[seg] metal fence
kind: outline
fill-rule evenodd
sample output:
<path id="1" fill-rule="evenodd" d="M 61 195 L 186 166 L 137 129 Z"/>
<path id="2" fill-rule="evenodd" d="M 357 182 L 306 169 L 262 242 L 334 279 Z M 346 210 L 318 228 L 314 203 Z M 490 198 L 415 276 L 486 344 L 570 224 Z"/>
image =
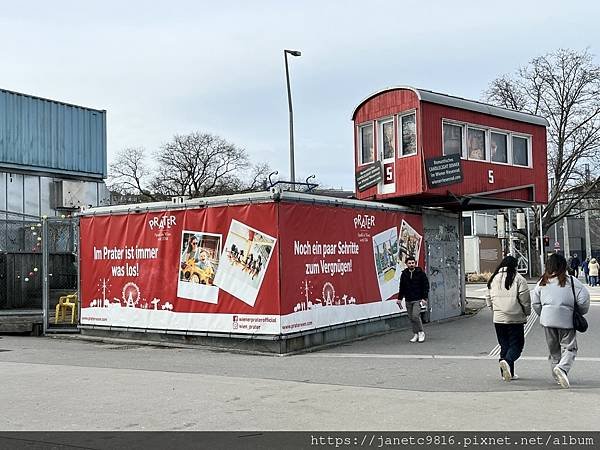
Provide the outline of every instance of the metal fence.
<path id="1" fill-rule="evenodd" d="M 45 314 L 45 332 L 56 330 L 62 331 L 69 330 L 76 330 L 79 316 L 78 291 L 78 251 L 77 247 L 79 238 L 78 220 L 74 218 L 63 219 L 53 218 L 43 221 L 43 246 L 43 264 L 44 278 L 48 281 L 44 284 L 43 307 Z"/>
<path id="2" fill-rule="evenodd" d="M 42 257 L 43 250 L 42 245 L 42 222 L 26 220 L 0 220 L 0 310 L 35 309 L 41 309 L 43 292 Z"/>
<path id="3" fill-rule="evenodd" d="M 78 291 L 77 247 L 78 239 L 78 220 L 73 218 L 49 218 L 44 220 L 0 220 L 0 312 L 11 313 L 38 311 L 42 312 L 44 319 L 44 329 L 50 331 L 54 329 L 77 329 L 78 307 L 75 301 L 75 315 L 72 307 L 57 308 L 60 298 Z"/>

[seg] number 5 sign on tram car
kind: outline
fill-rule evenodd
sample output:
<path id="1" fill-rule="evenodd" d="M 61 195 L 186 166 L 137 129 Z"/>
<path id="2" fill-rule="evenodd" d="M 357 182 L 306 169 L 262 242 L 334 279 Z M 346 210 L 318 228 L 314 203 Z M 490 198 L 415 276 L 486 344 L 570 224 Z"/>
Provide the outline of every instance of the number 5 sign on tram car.
<path id="1" fill-rule="evenodd" d="M 394 184 L 394 163 L 392 162 L 393 163 L 388 163 L 384 164 L 384 181 L 383 179 L 384 184 Z"/>

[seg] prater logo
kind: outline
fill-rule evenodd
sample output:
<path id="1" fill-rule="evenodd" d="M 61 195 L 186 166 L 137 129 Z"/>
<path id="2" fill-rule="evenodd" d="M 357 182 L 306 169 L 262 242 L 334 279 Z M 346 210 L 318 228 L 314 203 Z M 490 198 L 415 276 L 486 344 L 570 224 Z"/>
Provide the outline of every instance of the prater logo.
<path id="1" fill-rule="evenodd" d="M 161 229 L 170 228 L 176 225 L 176 217 L 171 215 L 169 216 L 165 215 L 163 216 L 158 216 L 151 218 L 148 222 L 150 229 L 153 230 L 156 228 Z"/>
<path id="2" fill-rule="evenodd" d="M 361 228 L 362 229 L 369 229 L 375 226 L 375 217 L 371 215 L 366 215 L 358 214 L 354 219 L 354 223 L 355 229 Z"/>

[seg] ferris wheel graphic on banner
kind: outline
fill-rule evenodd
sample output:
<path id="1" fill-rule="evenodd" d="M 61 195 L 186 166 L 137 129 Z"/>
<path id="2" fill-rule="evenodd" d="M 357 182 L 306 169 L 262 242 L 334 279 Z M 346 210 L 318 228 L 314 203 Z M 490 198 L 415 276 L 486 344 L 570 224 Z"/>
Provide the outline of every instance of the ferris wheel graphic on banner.
<path id="1" fill-rule="evenodd" d="M 328 282 L 325 282 L 323 286 L 322 293 L 322 299 L 323 303 L 325 306 L 329 306 L 333 305 L 335 298 L 335 289 L 332 283 Z"/>
<path id="2" fill-rule="evenodd" d="M 129 307 L 133 308 L 139 303 L 140 297 L 140 289 L 135 283 L 131 282 L 127 282 L 123 287 L 122 292 L 122 298 L 125 303 L 124 307 Z"/>

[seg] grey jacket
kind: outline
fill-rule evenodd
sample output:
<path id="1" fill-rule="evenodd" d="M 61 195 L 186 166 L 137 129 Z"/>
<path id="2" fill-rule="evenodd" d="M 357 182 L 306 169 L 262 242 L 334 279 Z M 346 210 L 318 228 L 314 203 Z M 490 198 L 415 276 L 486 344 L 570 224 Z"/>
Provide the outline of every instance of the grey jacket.
<path id="1" fill-rule="evenodd" d="M 501 268 L 492 281 L 491 286 L 486 296 L 487 305 L 493 309 L 493 323 L 513 324 L 524 323 L 527 321 L 527 317 L 531 312 L 531 305 L 529 289 L 527 283 L 524 277 L 517 273 L 511 287 L 508 291 L 505 286 L 506 275 L 506 268 Z"/>
<path id="2" fill-rule="evenodd" d="M 571 286 L 572 279 L 578 306 L 581 313 L 584 314 L 588 312 L 590 303 L 590 295 L 587 289 L 580 281 L 573 277 L 568 277 L 564 287 L 560 287 L 558 283 L 558 279 L 555 277 L 549 279 L 545 286 L 540 286 L 539 281 L 532 293 L 532 307 L 540 317 L 540 325 L 547 327 L 569 329 L 573 329 L 573 318 L 574 298 Z"/>

